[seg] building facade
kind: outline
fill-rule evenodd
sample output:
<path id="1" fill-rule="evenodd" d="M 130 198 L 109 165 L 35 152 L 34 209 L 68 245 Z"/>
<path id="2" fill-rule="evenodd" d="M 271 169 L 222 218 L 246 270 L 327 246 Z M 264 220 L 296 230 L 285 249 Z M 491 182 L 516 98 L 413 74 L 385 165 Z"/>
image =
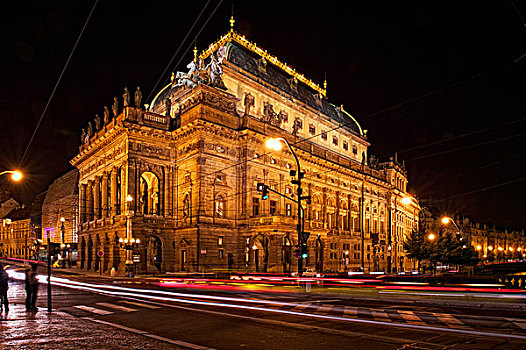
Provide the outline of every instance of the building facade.
<path id="1" fill-rule="evenodd" d="M 34 232 L 31 228 L 28 208 L 17 208 L 8 213 L 8 215 L 2 221 L 0 225 L 0 256 L 11 258 L 24 259 L 34 259 L 36 247 Z"/>
<path id="2" fill-rule="evenodd" d="M 136 272 L 234 270 L 276 272 L 294 272 L 298 263 L 293 253 L 298 242 L 297 223 L 296 185 L 290 182 L 298 162 L 304 174 L 302 187 L 304 196 L 310 196 L 310 204 L 303 200 L 305 228 L 310 234 L 307 242 L 309 253 L 304 265 L 321 270 L 403 271 L 412 265 L 405 258 L 402 243 L 405 237 L 418 223 L 418 207 L 416 203 L 405 205 L 400 200 L 407 196 L 407 174 L 403 166 L 392 160 L 381 164 L 368 155 L 369 144 L 365 132 L 352 115 L 327 100 L 326 91 L 234 31 L 230 31 L 189 63 L 190 72 L 178 72 L 145 110 L 141 106 L 141 96 L 136 93 L 133 107 L 127 89 L 123 97 L 123 109 L 114 101 L 112 118 L 106 107 L 103 121 L 96 119 L 83 133 L 79 153 L 71 162 L 79 171 L 79 259 L 81 268 L 106 272 L 113 268 L 123 274 L 126 257 L 119 240 L 132 237 L 141 240 L 132 250 Z M 269 137 L 286 139 L 293 151 L 270 151 L 264 146 Z M 268 199 L 263 199 L 257 189 L 257 183 L 264 183 L 272 189 Z"/>

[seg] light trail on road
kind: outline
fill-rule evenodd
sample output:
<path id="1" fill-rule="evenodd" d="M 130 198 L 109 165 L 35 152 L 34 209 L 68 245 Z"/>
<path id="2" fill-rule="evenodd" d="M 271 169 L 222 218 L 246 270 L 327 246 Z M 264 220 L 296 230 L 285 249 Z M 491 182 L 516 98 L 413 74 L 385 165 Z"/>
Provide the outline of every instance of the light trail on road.
<path id="1" fill-rule="evenodd" d="M 300 306 L 305 304 L 285 302 L 285 303 L 267 300 L 259 300 L 208 295 L 200 295 L 157 290 L 132 288 L 108 285 L 96 284 L 74 281 L 64 278 L 52 277 L 52 281 L 53 285 L 81 290 L 106 295 L 144 301 L 152 303 L 159 302 L 168 302 L 195 305 L 206 307 L 213 307 L 252 311 L 320 319 L 331 321 L 357 323 L 411 329 L 425 331 L 433 331 L 454 333 L 474 336 L 507 338 L 511 339 L 526 340 L 526 335 L 512 334 L 471 330 L 467 329 L 450 328 L 440 327 L 418 324 L 412 324 L 382 321 L 312 313 L 287 310 L 275 309 L 249 305 L 229 304 L 228 302 L 263 304 L 267 305 Z M 163 305 L 177 308 L 177 305 L 163 304 Z M 199 312 L 204 310 L 195 309 L 194 311 Z M 206 299 L 207 301 L 195 299 Z M 232 313 L 232 316 L 239 316 Z"/>

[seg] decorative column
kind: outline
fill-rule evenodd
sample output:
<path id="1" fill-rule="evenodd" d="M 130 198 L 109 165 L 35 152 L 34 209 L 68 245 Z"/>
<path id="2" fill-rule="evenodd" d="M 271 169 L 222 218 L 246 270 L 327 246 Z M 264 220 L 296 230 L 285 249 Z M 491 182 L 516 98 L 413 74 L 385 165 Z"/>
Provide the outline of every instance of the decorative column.
<path id="1" fill-rule="evenodd" d="M 86 184 L 80 184 L 80 209 L 81 223 L 87 222 L 86 217 Z"/>
<path id="2" fill-rule="evenodd" d="M 86 200 L 87 205 L 88 221 L 93 221 L 94 219 L 94 207 L 93 188 L 93 180 L 89 180 L 88 182 L 87 189 L 87 202 Z"/>
<path id="3" fill-rule="evenodd" d="M 95 178 L 94 199 L 94 213 L 95 219 L 99 219 L 101 218 L 100 213 L 100 190 L 101 192 L 100 183 L 100 177 L 98 176 L 96 177 Z"/>
<path id="4" fill-rule="evenodd" d="M 104 172 L 102 176 L 102 190 L 101 188 L 102 196 L 102 218 L 104 218 L 108 217 L 108 196 L 107 192 L 108 182 L 108 173 Z"/>
<path id="5" fill-rule="evenodd" d="M 116 215 L 117 211 L 117 207 L 120 203 L 117 203 L 117 173 L 119 169 L 116 167 L 114 167 L 110 175 L 111 177 L 111 208 L 108 208 L 111 210 L 110 215 L 112 216 Z"/>

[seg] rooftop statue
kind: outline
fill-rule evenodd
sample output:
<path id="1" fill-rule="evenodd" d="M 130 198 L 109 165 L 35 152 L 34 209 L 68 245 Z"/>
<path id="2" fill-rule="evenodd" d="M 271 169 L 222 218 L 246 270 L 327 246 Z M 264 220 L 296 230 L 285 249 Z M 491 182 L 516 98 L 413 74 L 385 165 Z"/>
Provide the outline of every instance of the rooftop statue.
<path id="1" fill-rule="evenodd" d="M 91 123 L 92 122 L 88 122 L 88 137 L 90 137 L 94 135 L 94 132 L 93 127 Z"/>
<path id="2" fill-rule="evenodd" d="M 123 100 L 123 107 L 125 107 L 129 106 L 130 102 L 130 95 L 128 90 L 126 86 L 124 89 Z"/>
<path id="3" fill-rule="evenodd" d="M 222 80 L 223 71 L 221 65 L 224 58 L 226 54 L 226 47 L 222 46 L 214 53 L 210 54 L 210 62 L 207 67 L 208 69 L 208 73 L 210 77 L 211 81 L 211 85 L 223 89 L 227 89 Z"/>
<path id="4" fill-rule="evenodd" d="M 138 86 L 135 92 L 134 101 L 135 103 L 135 107 L 140 108 L 141 108 L 142 94 L 139 87 Z"/>
<path id="5" fill-rule="evenodd" d="M 110 114 L 109 110 L 107 106 L 104 106 L 104 112 L 103 114 L 104 118 L 103 120 L 106 125 L 110 120 Z"/>
<path id="6" fill-rule="evenodd" d="M 114 102 L 112 106 L 112 110 L 115 117 L 118 115 L 118 101 L 116 97 L 114 97 Z"/>
<path id="7" fill-rule="evenodd" d="M 81 144 L 86 144 L 89 139 L 88 134 L 86 132 L 85 128 L 82 128 L 81 137 Z"/>
<path id="8" fill-rule="evenodd" d="M 101 129 L 101 127 L 100 118 L 98 114 L 96 114 L 94 119 L 95 125 L 95 130 L 97 130 L 97 131 Z"/>

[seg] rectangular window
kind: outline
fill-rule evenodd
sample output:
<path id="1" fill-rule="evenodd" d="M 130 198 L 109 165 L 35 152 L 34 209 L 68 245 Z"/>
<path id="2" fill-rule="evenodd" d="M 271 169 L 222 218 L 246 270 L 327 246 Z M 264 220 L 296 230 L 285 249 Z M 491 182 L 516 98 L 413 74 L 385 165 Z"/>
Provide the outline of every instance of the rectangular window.
<path id="1" fill-rule="evenodd" d="M 338 138 L 335 136 L 333 136 L 332 141 L 334 145 L 338 145 Z"/>
<path id="2" fill-rule="evenodd" d="M 223 259 L 224 257 L 224 251 L 223 249 L 219 249 L 219 259 Z"/>
<path id="3" fill-rule="evenodd" d="M 327 141 L 327 135 L 326 131 L 322 131 L 321 134 L 321 138 L 326 141 Z"/>
<path id="4" fill-rule="evenodd" d="M 347 151 L 348 151 L 348 142 L 344 141 L 343 144 L 343 149 Z"/>
<path id="5" fill-rule="evenodd" d="M 271 200 L 269 201 L 270 205 L 270 214 L 273 215 L 276 213 L 277 206 L 277 202 L 273 200 Z"/>
<path id="6" fill-rule="evenodd" d="M 358 150 L 356 146 L 353 146 L 353 153 L 355 156 L 358 152 Z"/>
<path id="7" fill-rule="evenodd" d="M 287 203 L 286 206 L 286 216 L 292 216 L 292 205 L 289 203 Z"/>
<path id="8" fill-rule="evenodd" d="M 298 118 L 297 121 L 296 119 L 298 129 L 303 129 L 303 122 L 302 120 Z"/>
<path id="9" fill-rule="evenodd" d="M 316 129 L 314 125 L 313 124 L 309 124 L 309 132 L 311 135 L 315 135 L 316 133 Z"/>
<path id="10" fill-rule="evenodd" d="M 218 239 L 218 245 L 221 246 L 223 245 L 223 236 L 219 236 Z"/>
<path id="11" fill-rule="evenodd" d="M 259 198 L 255 197 L 253 197 L 253 216 L 258 216 L 259 214 Z"/>

